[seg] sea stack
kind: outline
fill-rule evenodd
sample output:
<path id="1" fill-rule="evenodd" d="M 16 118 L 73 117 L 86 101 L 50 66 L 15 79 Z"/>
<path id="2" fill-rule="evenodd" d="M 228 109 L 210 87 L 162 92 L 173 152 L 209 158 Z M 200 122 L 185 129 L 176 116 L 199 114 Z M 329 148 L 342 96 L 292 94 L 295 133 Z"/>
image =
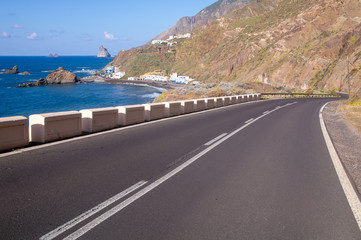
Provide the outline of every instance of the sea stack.
<path id="1" fill-rule="evenodd" d="M 100 58 L 104 58 L 111 57 L 111 56 L 107 49 L 105 48 L 101 45 L 99 48 L 99 51 L 97 57 Z"/>

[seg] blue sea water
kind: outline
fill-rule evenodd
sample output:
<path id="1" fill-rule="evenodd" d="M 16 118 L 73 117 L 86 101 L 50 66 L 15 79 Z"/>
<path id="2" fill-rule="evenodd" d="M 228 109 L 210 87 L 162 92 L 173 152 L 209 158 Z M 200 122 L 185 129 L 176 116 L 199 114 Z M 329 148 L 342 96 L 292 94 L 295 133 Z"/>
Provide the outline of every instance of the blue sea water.
<path id="1" fill-rule="evenodd" d="M 127 105 L 140 104 L 152 102 L 163 90 L 146 86 L 141 86 L 117 84 L 93 83 L 87 83 L 67 85 L 54 85 L 25 88 L 15 88 L 18 84 L 35 81 L 40 78 L 46 78 L 50 71 L 61 67 L 76 74 L 79 77 L 91 76 L 92 71 L 100 70 L 112 60 L 111 58 L 99 58 L 91 56 L 74 56 L 53 58 L 43 57 L 14 57 L 0 56 L 0 71 L 7 69 L 11 69 L 14 65 L 18 66 L 20 72 L 28 71 L 32 74 L 29 76 L 17 74 L 0 74 L 0 117 L 17 116 L 27 116 L 35 114 L 86 109 Z"/>

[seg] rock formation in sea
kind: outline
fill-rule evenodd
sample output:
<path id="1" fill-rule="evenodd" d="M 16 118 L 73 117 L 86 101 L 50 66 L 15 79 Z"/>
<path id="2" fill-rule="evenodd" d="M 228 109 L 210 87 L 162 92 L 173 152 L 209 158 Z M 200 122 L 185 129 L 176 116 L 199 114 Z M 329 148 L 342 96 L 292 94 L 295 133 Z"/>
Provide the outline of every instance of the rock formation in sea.
<path id="1" fill-rule="evenodd" d="M 11 69 L 7 69 L 3 72 L 0 73 L 2 74 L 15 74 L 19 73 L 18 67 L 16 66 L 15 66 Z"/>
<path id="2" fill-rule="evenodd" d="M 47 56 L 50 58 L 55 58 L 60 56 L 56 53 L 54 55 L 51 53 Z"/>
<path id="3" fill-rule="evenodd" d="M 111 57 L 111 56 L 107 49 L 105 48 L 101 45 L 99 48 L 99 51 L 97 55 L 98 58 L 105 57 Z"/>
<path id="4" fill-rule="evenodd" d="M 75 83 L 79 81 L 76 75 L 66 70 L 62 67 L 59 67 L 56 71 L 50 74 L 44 80 L 43 78 L 39 79 L 35 82 L 30 82 L 18 85 L 17 87 L 28 87 L 41 86 L 55 84 L 71 84 Z"/>
<path id="5" fill-rule="evenodd" d="M 23 75 L 32 75 L 27 71 L 25 71 L 23 72 L 18 74 Z"/>
<path id="6" fill-rule="evenodd" d="M 77 76 L 74 74 L 66 70 L 62 67 L 59 67 L 56 71 L 48 75 L 46 78 L 49 84 L 60 84 L 73 83 L 77 82 Z"/>

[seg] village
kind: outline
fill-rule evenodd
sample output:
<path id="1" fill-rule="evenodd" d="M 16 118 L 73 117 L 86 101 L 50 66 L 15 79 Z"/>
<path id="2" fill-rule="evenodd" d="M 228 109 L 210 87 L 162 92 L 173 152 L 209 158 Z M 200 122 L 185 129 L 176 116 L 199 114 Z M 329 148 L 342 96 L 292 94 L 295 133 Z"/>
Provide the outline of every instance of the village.
<path id="1" fill-rule="evenodd" d="M 165 71 L 161 70 L 156 70 L 151 72 L 148 72 L 138 77 L 128 77 L 128 81 L 134 81 L 139 80 L 146 81 L 165 82 L 169 82 L 179 84 L 194 84 L 198 83 L 188 76 L 180 76 L 175 72 L 168 75 Z M 114 80 L 119 79 L 124 79 L 126 72 L 121 70 L 119 67 L 111 65 L 105 68 L 103 73 L 101 75 L 107 78 L 114 79 Z M 191 33 L 185 33 L 185 34 L 169 36 L 167 40 L 153 40 L 151 45 L 167 45 L 171 47 L 177 45 L 176 39 L 184 39 L 191 38 Z"/>
<path id="2" fill-rule="evenodd" d="M 133 81 L 140 80 L 147 81 L 166 82 L 170 82 L 178 84 L 190 84 L 190 82 L 194 82 L 194 79 L 193 79 L 188 76 L 180 76 L 176 73 L 173 73 L 169 75 L 164 71 L 162 70 L 154 70 L 156 71 L 146 73 L 142 75 L 139 77 L 128 77 L 128 80 Z M 123 71 L 119 71 L 121 70 L 117 67 L 114 66 L 110 66 L 105 69 L 103 74 L 105 78 L 116 79 L 121 79 L 127 74 Z"/>

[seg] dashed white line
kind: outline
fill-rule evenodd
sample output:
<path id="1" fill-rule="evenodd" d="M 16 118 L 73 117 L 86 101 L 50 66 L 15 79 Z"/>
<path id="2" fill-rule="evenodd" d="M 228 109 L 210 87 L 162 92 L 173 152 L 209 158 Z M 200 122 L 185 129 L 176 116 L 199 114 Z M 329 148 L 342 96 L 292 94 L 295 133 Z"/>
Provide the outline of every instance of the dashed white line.
<path id="1" fill-rule="evenodd" d="M 225 133 L 219 136 L 207 143 L 207 148 L 182 164 L 170 172 L 144 188 L 130 197 L 96 218 L 74 232 L 65 238 L 63 239 L 70 240 L 74 240 L 80 237 L 98 225 L 146 194 L 166 181 L 200 158 L 201 157 L 228 139 L 253 123 L 278 109 L 274 109 L 254 119 L 253 118 L 249 120 L 241 127 L 229 134 Z M 48 240 L 52 239 L 83 221 L 87 218 L 93 215 L 123 197 L 139 188 L 148 182 L 142 181 L 138 183 L 122 192 L 83 214 L 61 226 L 49 233 L 41 237 L 40 240 Z M 294 103 L 288 104 L 281 107 L 282 108 L 296 103 L 295 101 Z"/>
<path id="2" fill-rule="evenodd" d="M 245 122 L 247 124 L 253 121 L 255 119 L 253 118 L 250 119 Z"/>
<path id="3" fill-rule="evenodd" d="M 54 230 L 41 237 L 40 240 L 50 240 L 54 238 L 73 227 L 93 215 L 122 198 L 139 188 L 147 183 L 146 181 L 140 181 L 140 182 L 132 186 L 120 193 L 107 200 L 86 212 L 73 219 Z"/>
<path id="4" fill-rule="evenodd" d="M 271 111 L 266 111 L 264 112 L 263 113 L 263 114 L 267 114 Z"/>
<path id="5" fill-rule="evenodd" d="M 80 237 L 101 223 L 120 211 L 132 203 L 160 185 L 184 169 L 204 155 L 228 139 L 250 125 L 260 119 L 267 115 L 262 115 L 255 119 L 253 119 L 248 123 L 237 129 L 231 133 L 222 138 L 218 141 L 214 143 L 198 154 L 185 162 L 173 170 L 157 180 L 139 191 L 132 196 L 127 199 L 108 211 L 93 220 L 79 229 L 68 236 L 69 237 L 63 238 L 66 240 L 74 240 Z M 276 109 L 269 112 L 268 114 L 277 110 Z"/>
<path id="6" fill-rule="evenodd" d="M 227 133 L 224 133 L 219 136 L 210 141 L 203 145 L 208 146 L 212 144 L 217 141 L 223 137 L 227 135 Z"/>

